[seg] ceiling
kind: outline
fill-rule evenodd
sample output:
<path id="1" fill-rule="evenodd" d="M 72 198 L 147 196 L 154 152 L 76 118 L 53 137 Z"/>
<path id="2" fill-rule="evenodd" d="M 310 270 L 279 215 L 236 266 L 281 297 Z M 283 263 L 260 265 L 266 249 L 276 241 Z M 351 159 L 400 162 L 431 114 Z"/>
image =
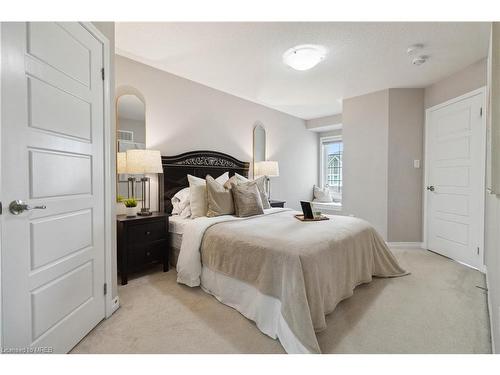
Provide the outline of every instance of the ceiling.
<path id="1" fill-rule="evenodd" d="M 469 22 L 451 23 L 428 22 L 372 23 L 341 23 L 337 22 L 319 23 L 308 22 L 296 23 L 244 23 L 168 23 L 127 22 L 116 24 L 116 53 L 205 85 L 304 119 L 312 119 L 342 112 L 342 99 L 388 88 L 407 87 L 425 87 L 487 56 L 490 24 Z M 328 50 L 326 59 L 313 69 L 306 71 L 296 71 L 282 63 L 282 54 L 289 48 L 301 44 L 317 44 L 325 46 Z M 406 52 L 407 46 L 421 42 L 424 46 L 422 53 L 429 56 L 429 60 L 421 66 L 414 66 Z"/>

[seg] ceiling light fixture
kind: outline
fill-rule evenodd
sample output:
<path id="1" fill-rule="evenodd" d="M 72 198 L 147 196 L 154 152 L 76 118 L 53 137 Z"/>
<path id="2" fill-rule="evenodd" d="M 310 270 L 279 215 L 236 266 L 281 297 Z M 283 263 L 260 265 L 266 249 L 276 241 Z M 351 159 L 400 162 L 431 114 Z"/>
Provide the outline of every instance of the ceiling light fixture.
<path id="1" fill-rule="evenodd" d="M 316 45 L 301 45 L 288 49 L 283 55 L 283 62 L 287 65 L 291 67 L 296 70 L 302 71 L 311 69 L 318 64 L 325 58 L 326 54 L 326 48 L 322 46 Z"/>
<path id="2" fill-rule="evenodd" d="M 417 53 L 417 52 L 422 50 L 424 46 L 422 45 L 424 44 L 414 44 L 407 48 L 407 53 L 410 57 L 411 56 Z"/>

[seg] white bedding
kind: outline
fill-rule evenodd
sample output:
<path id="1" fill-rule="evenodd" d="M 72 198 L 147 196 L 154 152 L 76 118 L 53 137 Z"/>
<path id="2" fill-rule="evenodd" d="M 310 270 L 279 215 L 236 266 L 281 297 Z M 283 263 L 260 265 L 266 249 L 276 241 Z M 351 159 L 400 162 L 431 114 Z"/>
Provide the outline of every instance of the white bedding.
<path id="1" fill-rule="evenodd" d="M 191 222 L 195 219 L 185 218 L 180 217 L 182 216 L 176 215 L 171 215 L 169 218 L 169 231 L 170 233 L 182 235 L 184 233 L 184 229 L 187 223 Z"/>
<path id="2" fill-rule="evenodd" d="M 279 299 L 262 294 L 258 289 L 244 282 L 213 271 L 201 265 L 200 246 L 205 230 L 212 225 L 220 222 L 239 219 L 230 215 L 209 218 L 205 217 L 194 219 L 183 219 L 174 215 L 170 217 L 169 231 L 177 234 L 181 233 L 183 239 L 177 263 L 177 270 L 178 274 L 177 281 L 192 287 L 201 286 L 204 291 L 212 295 L 222 303 L 234 308 L 247 318 L 255 322 L 258 328 L 264 333 L 274 339 L 278 338 L 287 353 L 310 353 L 296 337 L 281 314 L 281 303 Z M 282 208 L 265 209 L 264 215 L 279 211 L 287 210 Z"/>

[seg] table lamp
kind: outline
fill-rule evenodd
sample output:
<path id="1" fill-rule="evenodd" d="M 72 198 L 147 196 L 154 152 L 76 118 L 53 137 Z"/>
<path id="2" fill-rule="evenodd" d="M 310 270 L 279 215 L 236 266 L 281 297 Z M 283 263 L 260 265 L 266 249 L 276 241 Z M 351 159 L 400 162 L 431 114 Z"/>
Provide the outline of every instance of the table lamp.
<path id="1" fill-rule="evenodd" d="M 271 198 L 271 192 L 270 177 L 279 177 L 279 166 L 277 161 L 262 161 L 260 162 L 256 162 L 254 171 L 256 176 L 266 176 L 266 188 L 269 200 Z"/>
<path id="2" fill-rule="evenodd" d="M 148 216 L 152 215 L 150 208 L 150 178 L 144 175 L 150 173 L 163 173 L 160 151 L 155 150 L 134 149 L 126 151 L 126 169 L 128 174 L 144 174 L 141 179 L 142 203 L 141 210 L 137 215 L 144 216 Z M 147 204 L 145 203 L 147 198 Z"/>

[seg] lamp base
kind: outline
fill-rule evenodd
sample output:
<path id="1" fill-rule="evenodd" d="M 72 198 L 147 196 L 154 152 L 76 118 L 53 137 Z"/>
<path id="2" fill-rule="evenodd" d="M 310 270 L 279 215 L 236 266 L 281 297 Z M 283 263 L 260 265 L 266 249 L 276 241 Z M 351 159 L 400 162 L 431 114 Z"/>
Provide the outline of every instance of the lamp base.
<path id="1" fill-rule="evenodd" d="M 142 216 L 151 216 L 152 214 L 152 212 L 148 210 L 144 210 L 144 212 L 142 208 L 141 211 L 137 213 L 137 215 Z"/>

